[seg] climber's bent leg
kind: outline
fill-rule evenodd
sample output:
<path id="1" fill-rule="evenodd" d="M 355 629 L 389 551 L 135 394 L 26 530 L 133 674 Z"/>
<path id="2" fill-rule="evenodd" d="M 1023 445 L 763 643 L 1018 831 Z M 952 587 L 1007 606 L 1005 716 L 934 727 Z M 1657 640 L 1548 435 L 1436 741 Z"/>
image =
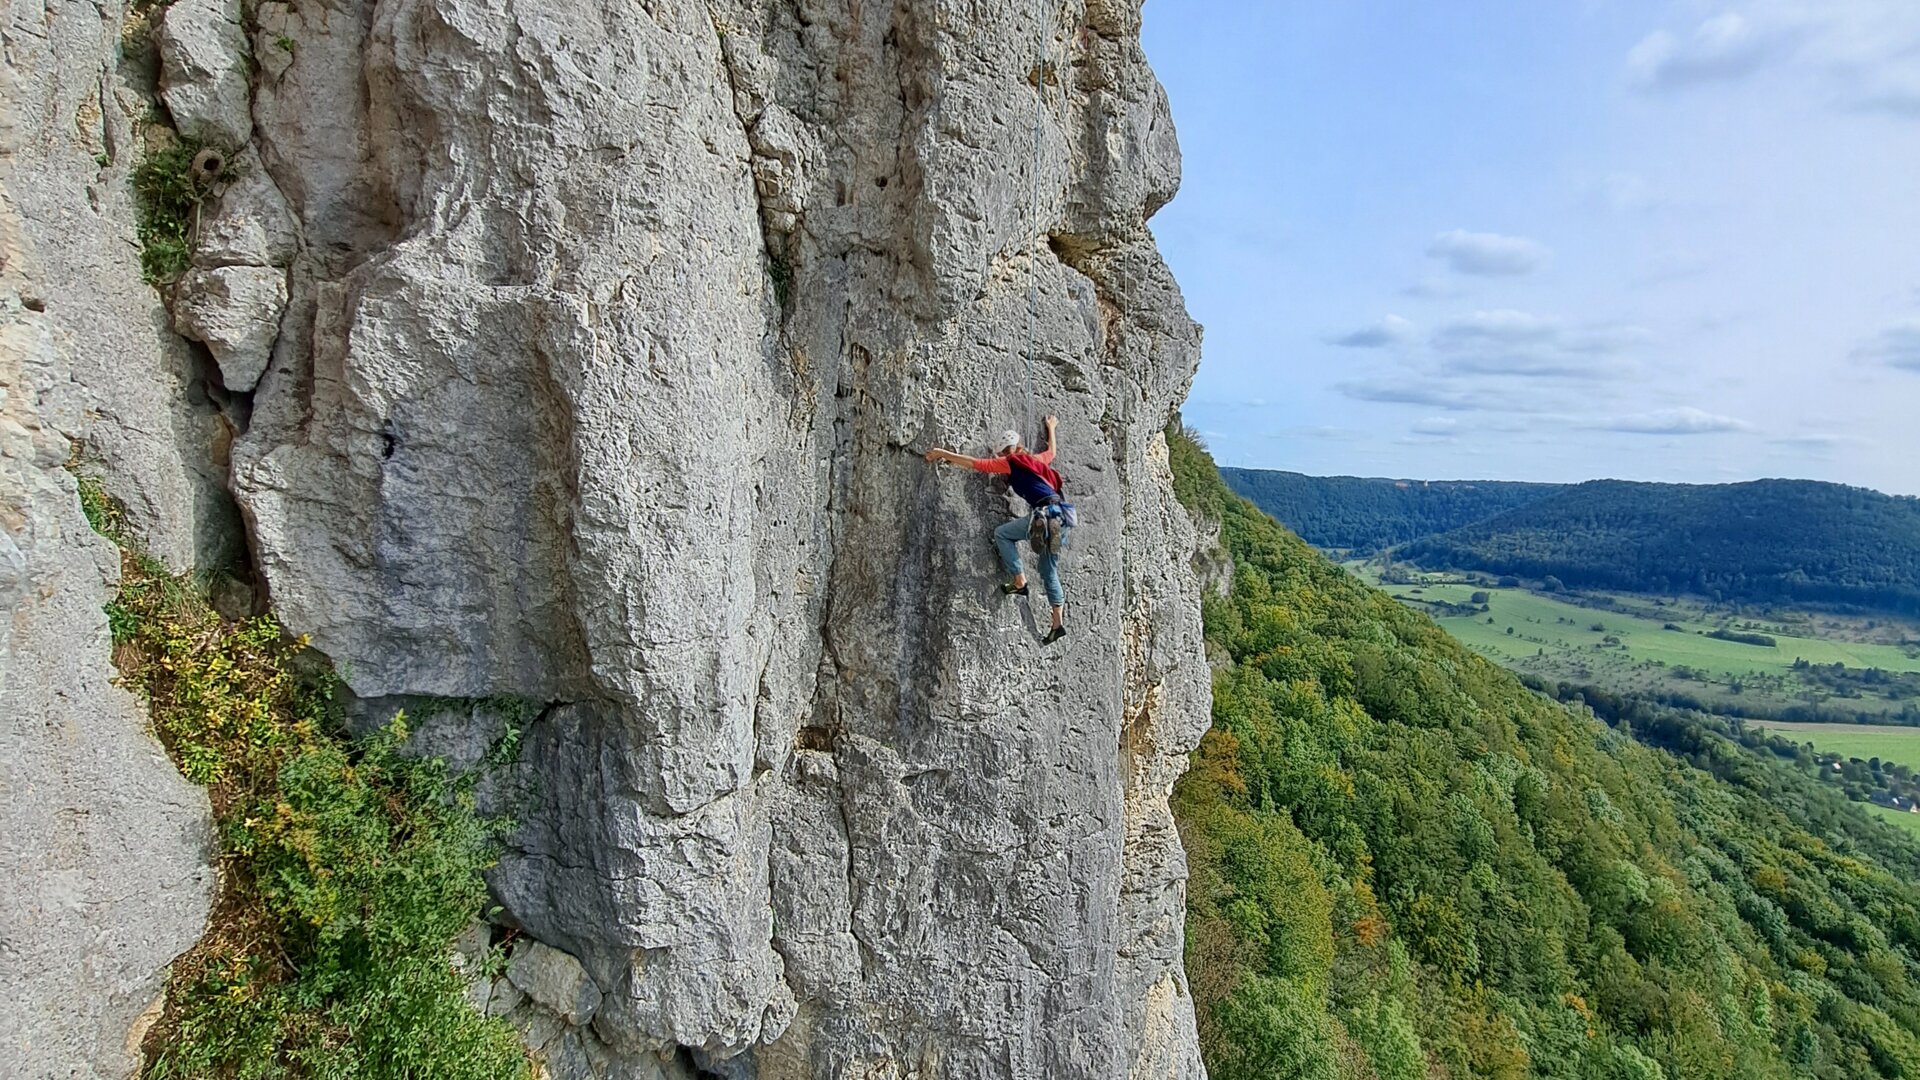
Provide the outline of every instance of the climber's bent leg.
<path id="1" fill-rule="evenodd" d="M 1019 540 L 1027 535 L 1028 519 L 1024 517 L 1010 520 L 996 529 L 993 535 L 1004 572 L 1013 577 L 1016 587 L 1024 584 L 1023 568 L 1017 545 Z"/>
<path id="2" fill-rule="evenodd" d="M 1048 599 L 1054 610 L 1054 625 L 1060 625 L 1064 603 L 1064 595 L 1059 572 L 1059 555 L 1043 552 L 1038 557 L 1039 574 Z"/>

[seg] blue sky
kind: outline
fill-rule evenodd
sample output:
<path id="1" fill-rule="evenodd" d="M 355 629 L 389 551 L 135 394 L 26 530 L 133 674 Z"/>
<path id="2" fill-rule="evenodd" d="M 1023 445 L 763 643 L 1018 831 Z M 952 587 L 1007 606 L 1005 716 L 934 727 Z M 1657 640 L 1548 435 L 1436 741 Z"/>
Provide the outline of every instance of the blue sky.
<path id="1" fill-rule="evenodd" d="M 1150 1 L 1145 8 L 1145 48 L 1170 97 L 1185 159 L 1183 190 L 1152 227 L 1206 333 L 1205 357 L 1184 414 L 1224 463 L 1319 473 L 1570 481 L 1602 476 L 1698 483 L 1794 475 L 1920 495 L 1920 0 L 1448 0 Z"/>

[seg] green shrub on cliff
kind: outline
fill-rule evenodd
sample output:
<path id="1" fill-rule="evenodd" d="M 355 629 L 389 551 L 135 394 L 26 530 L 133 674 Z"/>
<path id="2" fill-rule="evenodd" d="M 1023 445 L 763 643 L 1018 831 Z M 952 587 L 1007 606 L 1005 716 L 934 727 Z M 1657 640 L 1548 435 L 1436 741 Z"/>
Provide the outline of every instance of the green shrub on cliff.
<path id="1" fill-rule="evenodd" d="M 475 1011 L 451 959 L 452 940 L 483 911 L 487 894 L 480 873 L 494 858 L 503 823 L 476 813 L 472 777 L 452 777 L 441 762 L 403 755 L 404 716 L 366 739 L 345 739 L 332 704 L 333 679 L 269 616 L 231 622 L 213 610 L 196 584 L 144 556 L 127 535 L 122 514 L 93 478 L 80 478 L 80 494 L 89 523 L 122 546 L 122 582 L 107 612 L 122 684 L 145 698 L 156 734 L 185 776 L 207 787 L 219 836 L 220 886 L 204 938 L 172 969 L 164 1013 L 145 1041 L 149 1078 L 443 1078 L 447 1080 L 505 1080 L 527 1076 L 525 1055 L 510 1028 Z"/>

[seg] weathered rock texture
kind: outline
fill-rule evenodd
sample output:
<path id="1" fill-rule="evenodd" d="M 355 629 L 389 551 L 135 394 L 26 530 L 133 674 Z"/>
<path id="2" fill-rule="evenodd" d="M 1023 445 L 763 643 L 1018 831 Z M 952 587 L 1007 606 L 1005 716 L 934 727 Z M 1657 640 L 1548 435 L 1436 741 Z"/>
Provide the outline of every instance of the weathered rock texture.
<path id="1" fill-rule="evenodd" d="M 226 193 L 171 315 L 219 355 L 226 415 L 241 425 L 230 476 L 277 613 L 335 660 L 361 699 L 515 696 L 544 706 L 523 745 L 521 828 L 492 882 L 509 918 L 535 941 L 476 1000 L 518 1022 L 557 1077 L 685 1076 L 693 1064 L 728 1077 L 1177 1077 L 1201 1075 L 1181 962 L 1184 866 L 1165 798 L 1208 717 L 1190 525 L 1172 498 L 1161 430 L 1192 377 L 1199 339 L 1145 224 L 1177 187 L 1178 156 L 1164 97 L 1139 51 L 1137 0 L 929 0 L 919 3 L 717 0 L 268 0 L 253 11 L 251 137 L 265 179 Z M 988 533 L 1014 506 L 996 482 L 920 461 L 929 444 L 985 452 L 990 432 L 1061 416 L 1062 468 L 1082 517 L 1065 558 L 1071 637 L 1042 650 L 1033 612 L 1000 596 Z M 166 62 L 168 103 L 239 129 L 227 84 L 246 47 L 205 55 L 226 24 L 221 2 L 190 0 L 199 26 Z M 258 334 L 206 281 L 257 277 Z M 284 319 L 266 273 L 215 273 L 287 268 Z M 273 359 L 255 386 L 250 358 L 271 338 Z"/>
<path id="2" fill-rule="evenodd" d="M 0 333 L 0 1018 L 0 1075 L 30 1080 L 127 1076 L 138 1063 L 139 1022 L 158 998 L 166 964 L 199 937 L 214 882 L 207 798 L 177 775 L 147 732 L 143 706 L 111 683 L 110 641 L 103 609 L 119 567 L 114 547 L 87 528 L 66 463 L 78 443 L 115 467 L 115 482 L 158 553 L 191 567 L 209 491 L 189 459 L 206 457 L 211 413 L 187 398 L 184 347 L 164 331 L 152 291 L 138 280 L 120 152 L 129 131 L 116 76 L 102 65 L 118 36 L 118 17 L 14 7 L 4 27 L 7 63 L 0 74 Z"/>

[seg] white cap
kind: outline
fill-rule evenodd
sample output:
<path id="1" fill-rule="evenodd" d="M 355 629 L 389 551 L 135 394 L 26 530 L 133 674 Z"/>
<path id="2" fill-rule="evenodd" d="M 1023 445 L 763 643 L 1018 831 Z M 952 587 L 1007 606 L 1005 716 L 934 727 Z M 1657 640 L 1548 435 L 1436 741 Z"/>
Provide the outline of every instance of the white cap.
<path id="1" fill-rule="evenodd" d="M 1020 437 L 1016 431 L 1008 430 L 1003 432 L 1000 442 L 997 445 L 997 449 L 1004 449 L 1020 445 L 1021 441 Z"/>

